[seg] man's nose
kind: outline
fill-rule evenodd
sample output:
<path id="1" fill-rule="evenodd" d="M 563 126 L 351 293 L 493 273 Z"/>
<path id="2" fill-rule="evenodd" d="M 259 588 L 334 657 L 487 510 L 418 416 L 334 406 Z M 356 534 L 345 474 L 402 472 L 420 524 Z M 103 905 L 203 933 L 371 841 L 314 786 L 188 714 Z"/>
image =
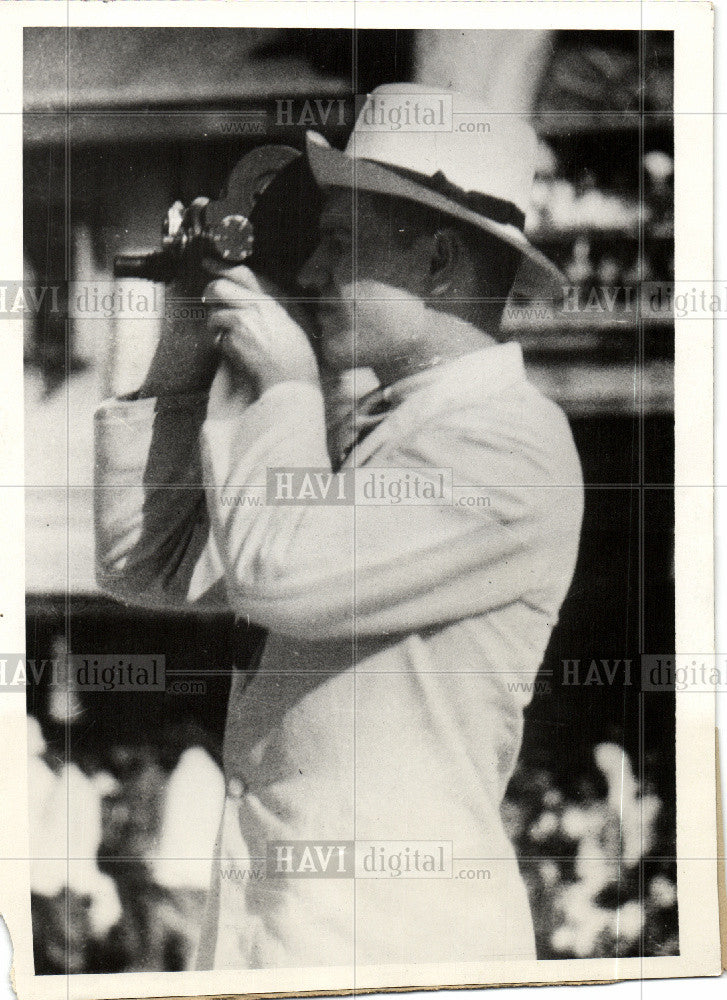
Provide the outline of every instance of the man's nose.
<path id="1" fill-rule="evenodd" d="M 298 284 L 304 289 L 312 290 L 319 293 L 325 289 L 330 276 L 323 248 L 320 243 L 300 269 L 297 278 Z"/>

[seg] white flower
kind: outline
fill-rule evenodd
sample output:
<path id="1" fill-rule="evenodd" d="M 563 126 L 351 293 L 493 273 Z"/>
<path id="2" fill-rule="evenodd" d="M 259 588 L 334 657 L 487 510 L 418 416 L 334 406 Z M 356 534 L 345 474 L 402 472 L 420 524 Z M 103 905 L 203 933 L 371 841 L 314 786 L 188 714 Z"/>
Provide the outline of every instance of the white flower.
<path id="1" fill-rule="evenodd" d="M 639 902 L 634 900 L 623 904 L 617 911 L 616 933 L 619 938 L 629 941 L 634 941 L 640 936 L 644 923 L 644 911 L 642 906 Z"/>
<path id="2" fill-rule="evenodd" d="M 555 813 L 548 811 L 541 814 L 541 815 L 531 827 L 529 833 L 531 838 L 537 841 L 544 840 L 556 832 L 558 828 L 558 818 Z"/>
<path id="3" fill-rule="evenodd" d="M 551 888 L 559 882 L 560 878 L 560 872 L 558 867 L 553 861 L 545 861 L 540 864 L 540 875 L 543 882 L 546 887 Z"/>
<path id="4" fill-rule="evenodd" d="M 663 875 L 657 875 L 652 880 L 649 886 L 649 896 L 650 900 L 656 907 L 665 909 L 671 907 L 676 903 L 677 893 L 675 885 Z"/>

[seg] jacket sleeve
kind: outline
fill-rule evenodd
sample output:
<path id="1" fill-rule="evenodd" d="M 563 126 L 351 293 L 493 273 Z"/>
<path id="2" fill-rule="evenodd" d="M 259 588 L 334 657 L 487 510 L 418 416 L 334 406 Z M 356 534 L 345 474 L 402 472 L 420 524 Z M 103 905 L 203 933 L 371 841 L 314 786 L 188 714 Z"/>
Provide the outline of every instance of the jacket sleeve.
<path id="1" fill-rule="evenodd" d="M 256 489 L 263 498 L 268 469 L 278 467 L 331 469 L 326 447 L 322 396 L 316 386 L 290 382 L 272 387 L 243 414 L 235 411 L 234 394 L 213 399 L 201 435 L 204 478 L 208 485 L 208 509 L 212 537 L 221 562 L 232 609 L 277 632 L 314 640 L 415 630 L 487 611 L 524 597 L 535 602 L 547 591 L 554 554 L 562 544 L 558 574 L 570 576 L 579 526 L 578 497 L 571 491 L 555 497 L 551 486 L 553 450 L 525 440 L 490 440 L 458 415 L 433 422 L 387 453 L 381 465 L 422 470 L 453 468 L 454 484 L 486 486 L 490 504 L 483 510 L 455 503 L 446 506 L 274 505 L 244 505 L 236 499 Z M 547 432 L 535 438 L 548 441 Z"/>
<path id="2" fill-rule="evenodd" d="M 135 400 L 111 400 L 101 405 L 95 414 L 95 508 L 96 576 L 100 587 L 123 602 L 152 607 L 169 607 L 195 601 L 205 606 L 228 608 L 220 565 L 209 543 L 209 526 L 201 477 L 199 435 L 208 402 L 206 392 Z"/>

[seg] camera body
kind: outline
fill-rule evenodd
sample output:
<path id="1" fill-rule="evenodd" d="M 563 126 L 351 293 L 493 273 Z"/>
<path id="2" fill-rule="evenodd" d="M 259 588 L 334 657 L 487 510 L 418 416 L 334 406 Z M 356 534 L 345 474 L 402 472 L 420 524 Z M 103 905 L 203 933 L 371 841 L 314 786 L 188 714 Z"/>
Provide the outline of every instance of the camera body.
<path id="1" fill-rule="evenodd" d="M 120 278 L 138 278 L 167 283 L 200 274 L 203 259 L 210 258 L 231 266 L 244 263 L 288 291 L 297 288 L 296 275 L 315 247 L 322 198 L 305 159 L 300 151 L 285 145 L 265 145 L 252 150 L 241 158 L 231 172 L 223 195 L 215 201 L 197 197 L 187 208 L 178 200 L 169 209 L 164 223 L 161 249 L 146 254 L 117 256 L 114 261 L 114 276 Z"/>

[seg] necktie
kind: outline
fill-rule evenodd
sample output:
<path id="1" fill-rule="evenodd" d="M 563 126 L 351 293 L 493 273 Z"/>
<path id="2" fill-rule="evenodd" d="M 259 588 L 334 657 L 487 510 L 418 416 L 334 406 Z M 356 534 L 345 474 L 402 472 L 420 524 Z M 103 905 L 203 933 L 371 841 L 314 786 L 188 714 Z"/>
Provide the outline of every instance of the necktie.
<path id="1" fill-rule="evenodd" d="M 352 452 L 384 419 L 392 408 L 389 387 L 379 387 L 360 398 L 356 403 L 354 410 L 341 421 L 335 430 L 336 445 L 335 450 L 335 460 L 336 470 L 340 468 Z"/>

